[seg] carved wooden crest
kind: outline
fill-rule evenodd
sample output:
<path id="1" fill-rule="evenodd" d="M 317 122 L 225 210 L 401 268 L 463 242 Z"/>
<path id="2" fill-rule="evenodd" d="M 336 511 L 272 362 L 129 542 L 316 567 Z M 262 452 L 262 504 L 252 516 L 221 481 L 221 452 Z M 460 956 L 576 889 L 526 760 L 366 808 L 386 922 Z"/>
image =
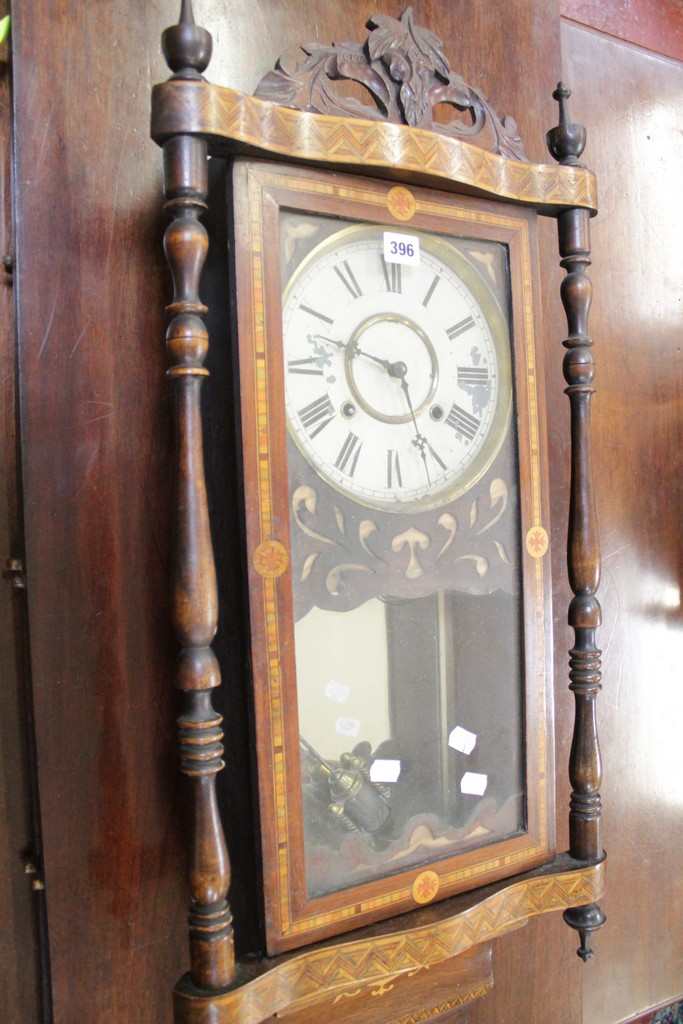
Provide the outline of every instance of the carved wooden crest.
<path id="1" fill-rule="evenodd" d="M 515 121 L 510 117 L 499 118 L 484 95 L 451 70 L 440 39 L 432 32 L 415 24 L 410 6 L 399 19 L 375 13 L 367 23 L 371 30 L 365 43 L 344 42 L 327 45 L 312 43 L 301 45 L 304 56 L 287 54 L 280 57 L 275 68 L 262 79 L 254 93 L 257 97 L 302 111 L 386 121 L 434 131 L 456 138 L 468 140 L 477 137 L 477 144 L 505 157 L 527 161 Z M 356 95 L 350 95 L 349 82 L 357 85 Z"/>

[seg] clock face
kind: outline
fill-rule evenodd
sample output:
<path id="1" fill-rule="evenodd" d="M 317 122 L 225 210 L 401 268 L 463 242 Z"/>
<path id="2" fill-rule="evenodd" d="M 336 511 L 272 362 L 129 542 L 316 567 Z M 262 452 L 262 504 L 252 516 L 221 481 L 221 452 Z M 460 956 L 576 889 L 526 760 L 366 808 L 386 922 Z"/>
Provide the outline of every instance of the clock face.
<path id="1" fill-rule="evenodd" d="M 286 411 L 290 434 L 305 457 L 328 483 L 367 507 L 401 512 L 438 506 L 469 488 L 487 469 L 499 449 L 507 427 L 512 399 L 508 330 L 492 292 L 468 260 L 444 239 L 423 233 L 404 235 L 371 225 L 341 229 L 308 254 L 289 280 L 283 299 L 283 327 Z"/>

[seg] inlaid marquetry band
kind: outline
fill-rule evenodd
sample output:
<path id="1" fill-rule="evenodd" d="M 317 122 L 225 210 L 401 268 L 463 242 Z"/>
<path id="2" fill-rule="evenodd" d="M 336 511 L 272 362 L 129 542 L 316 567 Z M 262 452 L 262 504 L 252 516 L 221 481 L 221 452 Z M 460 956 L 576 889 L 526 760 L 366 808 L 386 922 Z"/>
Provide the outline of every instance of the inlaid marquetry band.
<path id="1" fill-rule="evenodd" d="M 301 112 L 205 82 L 175 79 L 153 87 L 151 135 L 159 143 L 176 134 L 201 136 L 228 150 L 268 155 L 338 166 L 356 166 L 408 173 L 444 186 L 455 182 L 482 196 L 493 195 L 536 207 L 541 212 L 553 214 L 566 207 L 583 207 L 594 213 L 598 205 L 595 175 L 584 167 L 535 164 L 509 159 L 454 138 L 402 125 Z"/>
<path id="2" fill-rule="evenodd" d="M 445 1001 L 433 1007 L 407 1014 L 393 1020 L 389 1024 L 420 1024 L 433 1019 L 449 1010 L 486 996 L 493 989 L 493 981 L 481 985 L 463 995 Z"/>
<path id="3" fill-rule="evenodd" d="M 285 1009 L 290 1013 L 319 1002 L 330 1000 L 360 984 L 385 983 L 403 974 L 443 962 L 482 942 L 495 938 L 539 914 L 570 908 L 597 900 L 604 890 L 604 863 L 592 866 L 548 875 L 541 874 L 515 882 L 464 911 L 442 921 L 390 934 L 311 949 L 293 957 L 283 958 L 239 987 L 226 992 L 204 996 L 180 985 L 173 994 L 180 1019 L 190 1022 L 209 1021 L 213 1024 L 259 1024 Z"/>

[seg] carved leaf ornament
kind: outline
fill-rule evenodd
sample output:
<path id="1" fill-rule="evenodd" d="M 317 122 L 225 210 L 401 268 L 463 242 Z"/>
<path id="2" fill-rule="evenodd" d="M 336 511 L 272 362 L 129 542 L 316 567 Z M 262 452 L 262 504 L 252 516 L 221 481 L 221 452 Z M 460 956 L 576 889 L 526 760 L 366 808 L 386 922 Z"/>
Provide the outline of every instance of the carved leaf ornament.
<path id="1" fill-rule="evenodd" d="M 386 121 L 432 131 L 458 138 L 478 137 L 487 126 L 492 137 L 488 148 L 502 156 L 527 161 L 516 125 L 511 117 L 500 119 L 481 92 L 464 82 L 462 77 L 451 71 L 441 40 L 432 32 L 414 24 L 412 10 L 409 6 L 399 18 L 376 14 L 368 22 L 371 31 L 365 43 L 344 42 L 327 45 L 308 43 L 300 47 L 306 58 L 290 54 L 281 56 L 274 71 L 268 73 L 258 85 L 254 96 L 302 111 Z M 347 82 L 355 83 L 365 91 L 372 104 L 348 95 Z M 453 107 L 453 117 L 444 124 L 441 115 L 444 105 Z"/>

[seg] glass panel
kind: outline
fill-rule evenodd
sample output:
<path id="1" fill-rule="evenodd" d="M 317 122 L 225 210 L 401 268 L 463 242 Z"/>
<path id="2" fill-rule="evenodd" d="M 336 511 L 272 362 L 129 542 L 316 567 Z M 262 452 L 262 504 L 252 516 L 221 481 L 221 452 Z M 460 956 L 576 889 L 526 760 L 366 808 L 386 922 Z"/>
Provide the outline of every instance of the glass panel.
<path id="1" fill-rule="evenodd" d="M 478 238 L 441 238 L 422 233 L 397 233 L 408 262 L 391 261 L 384 229 L 284 211 L 281 215 L 285 402 L 288 412 L 288 463 L 306 888 L 311 898 L 443 858 L 520 833 L 525 828 L 520 538 L 516 450 L 513 430 L 507 251 L 502 243 Z"/>
<path id="2" fill-rule="evenodd" d="M 300 733 L 318 750 L 325 751 L 326 757 L 338 760 L 359 735 L 362 723 L 363 737 L 374 749 L 391 735 L 390 715 L 389 652 L 386 641 L 385 605 L 379 599 L 371 599 L 359 607 L 342 613 L 312 608 L 295 626 L 295 639 Z M 361 689 L 356 684 L 359 679 L 372 680 L 372 685 Z"/>
<path id="3" fill-rule="evenodd" d="M 395 601 L 372 600 L 345 614 L 314 609 L 296 626 L 296 655 L 302 753 L 306 873 L 309 895 L 315 896 L 513 835 L 524 827 L 523 766 L 521 757 L 522 711 L 519 681 L 520 649 L 515 601 L 500 592 L 482 597 L 443 591 L 430 597 Z M 501 640 L 495 644 L 478 642 L 478 637 L 491 636 L 491 626 Z"/>

